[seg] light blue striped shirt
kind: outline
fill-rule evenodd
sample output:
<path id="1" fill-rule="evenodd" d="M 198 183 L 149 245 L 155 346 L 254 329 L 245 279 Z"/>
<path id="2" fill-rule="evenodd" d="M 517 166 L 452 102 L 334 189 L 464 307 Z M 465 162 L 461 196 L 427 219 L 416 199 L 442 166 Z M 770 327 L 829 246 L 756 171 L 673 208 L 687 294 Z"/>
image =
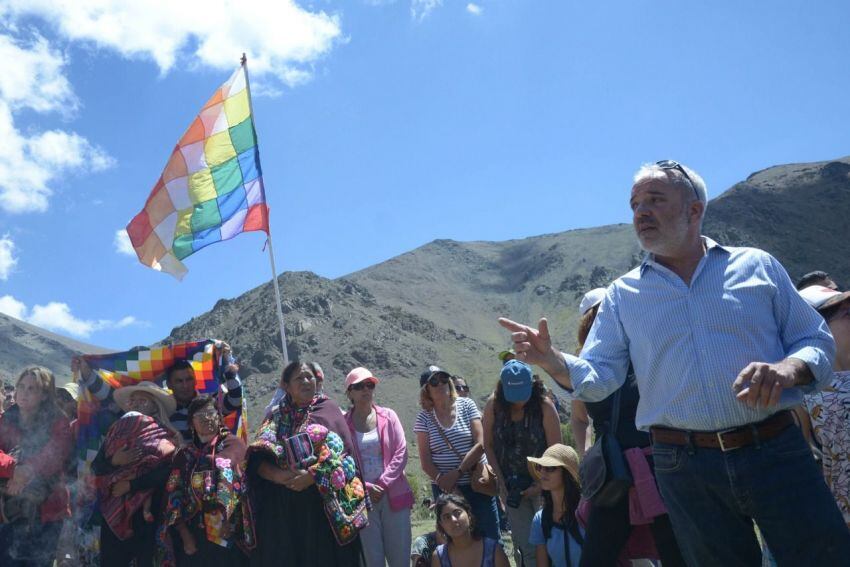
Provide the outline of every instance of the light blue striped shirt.
<path id="1" fill-rule="evenodd" d="M 610 285 L 580 356 L 564 355 L 576 397 L 586 401 L 601 401 L 624 383 L 630 361 L 634 368 L 641 396 L 636 417 L 637 428 L 645 430 L 654 425 L 701 431 L 721 430 L 759 421 L 778 411 L 801 403 L 804 394 L 826 386 L 832 378 L 832 360 L 836 349 L 824 319 L 801 298 L 781 264 L 769 254 L 759 249 L 724 247 L 705 237 L 707 251 L 694 272 L 689 288 L 674 272 L 649 258 Z M 739 373 L 750 362 L 777 362 L 790 356 L 808 363 L 816 383 L 783 391 L 779 408 L 753 409 L 737 400 L 731 386 Z"/>

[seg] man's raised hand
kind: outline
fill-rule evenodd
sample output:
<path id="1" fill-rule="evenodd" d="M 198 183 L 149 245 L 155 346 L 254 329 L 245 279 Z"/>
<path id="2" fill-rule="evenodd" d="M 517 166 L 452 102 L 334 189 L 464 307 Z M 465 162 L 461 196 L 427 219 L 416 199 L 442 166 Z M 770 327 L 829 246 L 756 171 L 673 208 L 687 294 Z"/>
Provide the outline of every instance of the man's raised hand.
<path id="1" fill-rule="evenodd" d="M 514 350 L 518 359 L 527 363 L 537 365 L 544 369 L 555 380 L 566 387 L 570 387 L 569 377 L 563 357 L 557 349 L 553 347 L 548 327 L 548 322 L 546 318 L 540 318 L 537 330 L 527 325 L 521 324 L 506 318 L 499 318 L 500 325 L 510 331 L 514 345 Z"/>

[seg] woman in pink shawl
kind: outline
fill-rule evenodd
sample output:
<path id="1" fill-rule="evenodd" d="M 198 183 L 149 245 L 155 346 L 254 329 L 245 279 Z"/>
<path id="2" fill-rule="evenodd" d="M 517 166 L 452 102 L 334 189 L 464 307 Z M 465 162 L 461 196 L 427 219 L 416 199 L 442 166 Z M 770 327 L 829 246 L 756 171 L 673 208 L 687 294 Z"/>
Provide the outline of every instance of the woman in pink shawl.
<path id="1" fill-rule="evenodd" d="M 163 486 L 168 475 L 171 458 L 180 437 L 167 418 L 175 411 L 176 404 L 173 397 L 164 389 L 151 382 L 142 382 L 115 390 L 114 400 L 126 413 L 111 426 L 97 456 L 92 464 L 92 469 L 97 476 L 97 485 L 99 508 L 103 518 L 100 543 L 102 565 L 126 565 L 135 558 L 139 567 L 152 566 L 155 549 L 155 538 Z"/>

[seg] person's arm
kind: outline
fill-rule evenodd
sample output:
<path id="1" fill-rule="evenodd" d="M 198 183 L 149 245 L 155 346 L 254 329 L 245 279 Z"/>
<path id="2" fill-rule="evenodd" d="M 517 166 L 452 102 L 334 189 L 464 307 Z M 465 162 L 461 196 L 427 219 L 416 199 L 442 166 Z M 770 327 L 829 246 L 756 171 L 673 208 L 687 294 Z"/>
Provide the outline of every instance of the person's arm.
<path id="1" fill-rule="evenodd" d="M 485 406 L 482 422 L 483 436 L 483 444 L 488 463 L 492 468 L 499 482 L 499 489 L 503 500 L 507 497 L 503 474 L 500 467 L 495 453 L 494 438 L 495 416 L 495 401 L 492 395 L 488 400 Z"/>
<path id="2" fill-rule="evenodd" d="M 406 440 L 402 426 L 396 413 L 387 407 L 387 420 L 388 446 L 383 449 L 392 453 L 392 457 L 377 481 L 377 483 L 381 488 L 385 489 L 402 475 L 408 460 L 408 456 Z"/>
<path id="3" fill-rule="evenodd" d="M 290 470 L 285 470 L 266 460 L 264 460 L 258 465 L 257 474 L 264 479 L 277 484 L 284 485 L 292 479 L 296 474 Z"/>
<path id="4" fill-rule="evenodd" d="M 574 397 L 587 401 L 602 401 L 625 383 L 630 361 L 629 342 L 619 317 L 616 301 L 614 300 L 615 288 L 611 286 L 603 300 L 580 357 L 561 352 L 552 345 L 547 319 L 541 319 L 537 329 L 503 318 L 498 321 L 503 327 L 511 331 L 517 358 L 531 364 L 540 365 L 562 388 L 573 392 Z"/>
<path id="5" fill-rule="evenodd" d="M 547 548 L 545 544 L 539 544 L 535 546 L 535 550 L 536 564 L 539 567 L 550 567 L 550 560 L 549 560 Z"/>
<path id="6" fill-rule="evenodd" d="M 222 403 L 222 414 L 227 415 L 242 407 L 243 388 L 241 379 L 238 373 L 238 365 L 230 361 L 223 372 L 223 382 L 227 391 Z"/>
<path id="7" fill-rule="evenodd" d="M 494 556 L 494 560 L 495 567 L 510 567 L 510 565 L 506 553 L 501 545 L 496 545 L 495 550 Z"/>
<path id="8" fill-rule="evenodd" d="M 112 400 L 114 389 L 102 379 L 96 371 L 92 370 L 88 363 L 84 357 L 73 357 L 71 364 L 72 372 L 80 372 L 80 377 L 79 384 L 86 388 L 94 397 L 102 402 Z"/>
<path id="9" fill-rule="evenodd" d="M 429 478 L 432 482 L 436 482 L 437 477 L 440 473 L 436 466 L 433 462 L 430 449 L 428 433 L 424 431 L 416 431 L 417 441 L 417 446 L 420 459 L 420 466 L 422 470 Z"/>
<path id="10" fill-rule="evenodd" d="M 775 407 L 783 398 L 786 403 L 801 402 L 803 395 L 829 385 L 833 375 L 832 368 L 835 351 L 835 343 L 827 325 L 822 316 L 809 306 L 796 290 L 787 273 L 778 261 L 768 254 L 764 256 L 765 268 L 769 274 L 775 287 L 773 299 L 773 312 L 786 358 L 774 363 L 754 361 L 747 365 L 734 381 L 732 386 L 739 400 L 751 407 Z"/>
<path id="11" fill-rule="evenodd" d="M 431 567 L 441 567 L 441 563 L 439 555 L 437 551 L 435 550 L 431 557 L 431 562 L 430 560 Z"/>
<path id="12" fill-rule="evenodd" d="M 547 398 L 543 400 L 542 408 L 543 418 L 543 425 L 547 447 L 561 443 L 562 439 L 559 416 L 553 402 Z"/>
<path id="13" fill-rule="evenodd" d="M 571 405 L 571 410 L 570 423 L 579 457 L 583 457 L 586 452 L 592 445 L 592 427 L 585 403 L 579 400 L 572 400 Z"/>

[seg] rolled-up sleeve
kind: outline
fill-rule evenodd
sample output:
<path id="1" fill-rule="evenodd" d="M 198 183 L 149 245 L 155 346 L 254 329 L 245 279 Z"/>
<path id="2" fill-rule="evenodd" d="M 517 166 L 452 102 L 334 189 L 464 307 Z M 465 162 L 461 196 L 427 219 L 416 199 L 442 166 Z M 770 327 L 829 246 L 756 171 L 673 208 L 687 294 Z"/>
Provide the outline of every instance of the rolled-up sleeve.
<path id="1" fill-rule="evenodd" d="M 574 397 L 580 400 L 590 402 L 601 401 L 617 390 L 625 381 L 630 363 L 629 343 L 618 314 L 616 298 L 616 287 L 612 285 L 608 291 L 600 306 L 596 317 L 579 357 L 564 353 L 565 363 L 569 371 Z"/>
<path id="2" fill-rule="evenodd" d="M 774 313 L 786 357 L 799 359 L 806 363 L 814 377 L 814 382 L 797 388 L 804 395 L 827 386 L 833 378 L 833 362 L 835 355 L 835 343 L 826 321 L 799 295 L 786 271 L 776 259 L 767 254 L 767 260 L 771 275 L 776 286 L 776 294 L 773 301 Z"/>

